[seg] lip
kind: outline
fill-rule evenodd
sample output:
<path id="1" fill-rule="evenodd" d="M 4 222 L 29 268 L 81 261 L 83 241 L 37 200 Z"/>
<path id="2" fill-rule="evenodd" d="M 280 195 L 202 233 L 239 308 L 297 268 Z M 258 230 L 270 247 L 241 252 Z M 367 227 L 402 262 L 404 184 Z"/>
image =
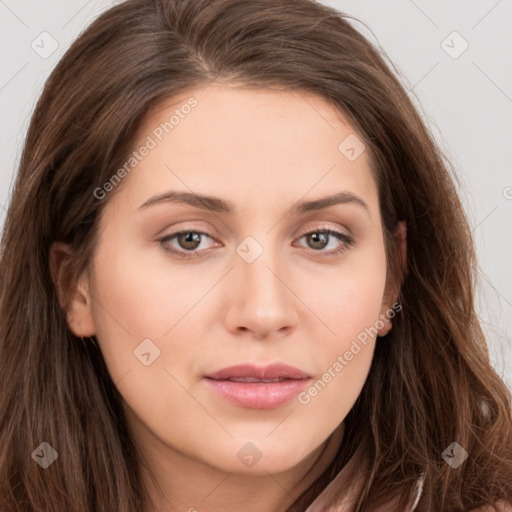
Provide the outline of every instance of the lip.
<path id="1" fill-rule="evenodd" d="M 279 363 L 262 367 L 246 364 L 229 367 L 205 376 L 204 380 L 210 389 L 228 401 L 242 407 L 254 409 L 273 409 L 283 406 L 304 389 L 311 378 L 308 374 L 294 367 Z"/>

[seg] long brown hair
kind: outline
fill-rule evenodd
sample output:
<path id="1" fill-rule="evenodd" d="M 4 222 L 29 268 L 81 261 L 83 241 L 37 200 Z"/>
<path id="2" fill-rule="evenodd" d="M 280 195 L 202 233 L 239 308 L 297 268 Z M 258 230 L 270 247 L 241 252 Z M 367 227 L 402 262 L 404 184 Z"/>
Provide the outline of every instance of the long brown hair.
<path id="1" fill-rule="evenodd" d="M 389 268 L 397 280 L 403 280 L 399 299 L 403 309 L 393 321 L 393 330 L 377 342 L 372 366 L 363 391 L 345 420 L 346 429 L 340 453 L 325 473 L 288 510 L 304 511 L 352 455 L 359 459 L 364 482 L 358 494 L 357 511 L 371 510 L 398 497 L 402 507 L 411 496 L 418 475 L 426 475 L 419 510 L 462 511 L 512 498 L 512 421 L 510 393 L 490 365 L 484 338 L 474 307 L 475 255 L 471 233 L 455 189 L 452 169 L 383 56 L 337 11 L 310 0 L 128 0 L 104 13 L 73 43 L 50 76 L 32 117 L 5 223 L 0 253 L 0 507 L 2 511 L 130 512 L 147 510 L 150 500 L 140 485 L 141 461 L 122 412 L 121 398 L 97 348 L 74 337 L 67 324 L 64 305 L 58 302 L 49 267 L 49 248 L 55 240 L 71 244 L 74 257 L 67 271 L 71 283 L 88 267 L 97 241 L 98 220 L 105 202 L 94 195 L 126 160 L 141 122 L 153 106 L 167 98 L 216 80 L 258 88 L 278 87 L 317 94 L 344 114 L 365 141 L 378 187 Z M 407 273 L 401 277 L 394 231 L 400 219 L 407 224 Z M 57 450 L 59 462 L 42 471 L 29 454 L 44 441 Z M 455 440 L 470 454 L 458 470 L 448 466 L 441 454 Z"/>

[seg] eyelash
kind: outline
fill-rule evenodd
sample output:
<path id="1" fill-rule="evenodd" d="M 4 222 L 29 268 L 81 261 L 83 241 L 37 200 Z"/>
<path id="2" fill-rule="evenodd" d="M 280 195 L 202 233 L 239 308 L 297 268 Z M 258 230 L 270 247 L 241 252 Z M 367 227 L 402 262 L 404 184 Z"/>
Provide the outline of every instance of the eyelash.
<path id="1" fill-rule="evenodd" d="M 305 236 L 312 234 L 323 234 L 333 236 L 343 243 L 341 246 L 336 249 L 328 251 L 318 250 L 311 249 L 313 252 L 323 254 L 329 257 L 334 257 L 339 255 L 344 252 L 354 244 L 354 239 L 346 234 L 327 228 L 319 228 L 302 234 L 298 239 L 299 240 Z M 204 235 L 214 239 L 209 233 L 199 230 L 187 229 L 172 233 L 158 240 L 160 243 L 164 251 L 185 259 L 196 258 L 198 250 L 190 251 L 185 251 L 177 250 L 168 245 L 168 242 L 174 238 L 182 234 L 195 233 L 195 234 Z"/>

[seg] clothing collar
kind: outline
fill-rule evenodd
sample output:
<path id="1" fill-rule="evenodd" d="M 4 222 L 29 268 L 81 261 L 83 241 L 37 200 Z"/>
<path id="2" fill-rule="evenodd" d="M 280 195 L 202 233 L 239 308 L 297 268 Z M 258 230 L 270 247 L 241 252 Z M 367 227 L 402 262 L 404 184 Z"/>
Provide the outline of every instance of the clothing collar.
<path id="1" fill-rule="evenodd" d="M 356 497 L 353 493 L 349 493 L 340 500 L 339 496 L 339 490 L 344 488 L 350 472 L 354 471 L 356 459 L 354 455 L 349 461 L 307 509 L 305 512 L 350 512 L 353 510 Z M 426 474 L 422 474 L 417 481 L 414 494 L 408 505 L 402 512 L 414 512 L 419 502 L 423 492 L 423 486 Z M 385 506 L 373 511 L 376 512 L 397 512 L 395 507 Z"/>

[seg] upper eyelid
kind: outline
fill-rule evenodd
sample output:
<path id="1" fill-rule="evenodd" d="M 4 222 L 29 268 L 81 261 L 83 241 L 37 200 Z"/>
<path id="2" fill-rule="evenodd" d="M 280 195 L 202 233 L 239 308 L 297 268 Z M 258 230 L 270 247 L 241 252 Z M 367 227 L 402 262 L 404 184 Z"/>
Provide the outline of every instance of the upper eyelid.
<path id="1" fill-rule="evenodd" d="M 313 223 L 313 225 L 306 229 L 296 229 L 293 236 L 297 236 L 300 232 L 302 236 L 316 230 L 329 230 L 341 232 L 347 236 L 352 236 L 352 231 L 346 226 L 340 226 L 340 224 L 332 221 L 323 221 L 319 220 L 315 221 L 308 221 L 307 224 Z M 170 232 L 169 235 L 173 235 L 184 232 L 200 232 L 212 237 L 217 236 L 211 233 L 218 231 L 205 228 L 187 225 L 187 222 L 196 222 L 194 221 L 186 221 L 178 223 L 178 227 L 181 224 L 185 224 L 185 226 L 175 228 L 175 231 Z M 166 234 L 161 236 L 167 236 Z"/>
<path id="2" fill-rule="evenodd" d="M 321 231 L 330 231 L 337 232 L 348 237 L 352 237 L 352 235 L 349 231 L 348 233 L 343 232 L 343 229 L 326 225 L 319 225 L 321 226 L 311 227 L 311 228 L 299 231 L 295 236 L 300 238 L 308 234 Z M 218 237 L 207 230 L 204 230 L 200 228 L 196 228 L 190 227 L 191 228 L 184 227 L 186 228 L 181 228 L 168 234 L 164 235 L 159 238 L 171 238 L 179 235 L 185 233 L 193 232 L 208 236 L 213 239 L 215 239 Z"/>

